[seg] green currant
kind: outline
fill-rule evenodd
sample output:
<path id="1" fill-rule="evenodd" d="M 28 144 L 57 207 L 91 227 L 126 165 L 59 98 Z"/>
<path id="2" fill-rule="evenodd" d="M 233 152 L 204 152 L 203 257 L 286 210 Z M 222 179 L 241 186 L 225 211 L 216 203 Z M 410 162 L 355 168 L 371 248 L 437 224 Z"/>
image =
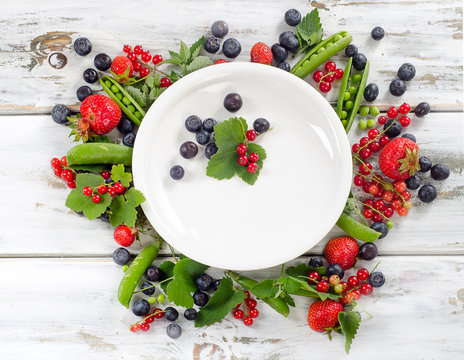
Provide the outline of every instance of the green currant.
<path id="1" fill-rule="evenodd" d="M 155 304 L 157 300 L 157 298 L 155 297 L 149 297 L 147 300 L 149 304 Z"/>
<path id="2" fill-rule="evenodd" d="M 126 272 L 128 270 L 129 266 L 127 265 L 123 265 L 121 268 L 123 272 Z"/>
<path id="3" fill-rule="evenodd" d="M 157 297 L 157 301 L 160 303 L 162 303 L 166 300 L 166 296 L 162 293 L 160 293 Z"/>

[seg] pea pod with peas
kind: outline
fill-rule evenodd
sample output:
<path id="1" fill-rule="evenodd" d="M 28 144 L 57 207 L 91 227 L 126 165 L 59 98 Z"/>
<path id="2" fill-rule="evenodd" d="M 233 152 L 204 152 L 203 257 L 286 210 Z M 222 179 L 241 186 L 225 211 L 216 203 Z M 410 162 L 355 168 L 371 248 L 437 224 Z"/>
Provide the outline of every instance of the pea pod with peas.
<path id="1" fill-rule="evenodd" d="M 130 167 L 132 163 L 132 148 L 127 146 L 109 143 L 84 143 L 75 146 L 69 150 L 66 156 L 68 165 L 71 167 L 81 165 L 119 164 L 122 164 Z"/>

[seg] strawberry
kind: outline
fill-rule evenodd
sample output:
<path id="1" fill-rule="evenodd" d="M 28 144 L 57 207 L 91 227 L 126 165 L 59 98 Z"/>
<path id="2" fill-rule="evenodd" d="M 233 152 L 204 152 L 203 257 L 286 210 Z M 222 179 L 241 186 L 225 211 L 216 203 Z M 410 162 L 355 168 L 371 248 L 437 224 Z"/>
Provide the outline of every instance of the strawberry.
<path id="1" fill-rule="evenodd" d="M 347 236 L 330 239 L 327 243 L 324 250 L 324 255 L 330 265 L 337 263 L 345 270 L 346 270 L 354 266 L 359 250 L 359 246 L 355 239 Z"/>
<path id="2" fill-rule="evenodd" d="M 127 225 L 120 225 L 115 229 L 114 234 L 114 238 L 116 242 L 122 246 L 127 247 L 131 245 L 134 241 L 138 235 L 138 232 L 136 228 L 125 226 Z"/>
<path id="3" fill-rule="evenodd" d="M 379 156 L 379 165 L 382 172 L 389 177 L 396 180 L 405 180 L 414 174 L 416 170 L 420 170 L 418 149 L 418 145 L 410 139 L 401 137 L 402 138 L 397 138 L 389 142 L 382 150 Z"/>
<path id="4" fill-rule="evenodd" d="M 103 95 L 91 95 L 83 101 L 80 107 L 80 112 L 82 117 L 78 119 L 77 128 L 81 135 L 85 141 L 92 133 L 99 135 L 107 134 L 117 126 L 121 118 L 121 111 L 117 104 L 110 98 Z"/>
<path id="5" fill-rule="evenodd" d="M 111 66 L 111 70 L 114 75 L 114 76 L 117 81 L 122 83 L 127 82 L 133 73 L 134 68 L 132 63 L 130 59 L 124 56 L 118 56 L 113 59 Z"/>
<path id="6" fill-rule="evenodd" d="M 255 62 L 263 64 L 271 64 L 273 59 L 273 55 L 270 47 L 265 44 L 261 42 L 257 42 L 252 48 L 250 54 L 252 63 L 253 62 Z"/>
<path id="7" fill-rule="evenodd" d="M 307 318 L 308 324 L 313 331 L 321 332 L 330 331 L 338 322 L 338 314 L 343 310 L 343 306 L 339 302 L 329 299 L 323 300 L 318 300 L 310 305 Z"/>

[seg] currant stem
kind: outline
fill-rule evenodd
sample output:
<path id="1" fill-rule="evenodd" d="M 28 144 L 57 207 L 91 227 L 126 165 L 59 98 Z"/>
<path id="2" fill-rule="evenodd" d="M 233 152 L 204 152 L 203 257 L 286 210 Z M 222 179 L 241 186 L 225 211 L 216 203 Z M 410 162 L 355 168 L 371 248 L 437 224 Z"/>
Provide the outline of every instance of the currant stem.
<path id="1" fill-rule="evenodd" d="M 144 288 L 140 290 L 134 291 L 134 295 L 136 293 L 142 292 L 149 289 L 155 288 L 156 286 L 161 284 L 167 281 L 173 280 L 174 278 L 174 276 L 171 277 L 166 279 L 159 282 L 154 283 L 152 286 Z"/>

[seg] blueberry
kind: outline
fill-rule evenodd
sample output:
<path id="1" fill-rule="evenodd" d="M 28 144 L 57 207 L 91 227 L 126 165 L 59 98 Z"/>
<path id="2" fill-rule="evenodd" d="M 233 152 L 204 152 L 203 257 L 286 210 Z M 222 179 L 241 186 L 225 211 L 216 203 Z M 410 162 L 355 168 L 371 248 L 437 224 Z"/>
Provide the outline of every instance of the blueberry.
<path id="1" fill-rule="evenodd" d="M 380 40 L 384 37 L 385 33 L 384 29 L 380 27 L 377 26 L 371 31 L 371 35 L 372 39 L 379 41 Z"/>
<path id="2" fill-rule="evenodd" d="M 277 43 L 272 45 L 271 50 L 272 51 L 274 60 L 278 63 L 280 63 L 286 60 L 288 56 L 288 51 L 284 47 Z"/>
<path id="3" fill-rule="evenodd" d="M 431 177 L 435 180 L 441 181 L 446 179 L 449 177 L 450 173 L 450 169 L 448 166 L 441 164 L 436 164 L 432 166 L 431 171 Z"/>
<path id="4" fill-rule="evenodd" d="M 371 273 L 368 280 L 371 285 L 376 288 L 379 287 L 381 287 L 385 282 L 385 277 L 383 274 L 383 273 L 377 271 L 372 273 Z"/>
<path id="5" fill-rule="evenodd" d="M 210 140 L 211 135 L 210 132 L 206 131 L 203 129 L 196 133 L 196 142 L 197 140 L 198 144 L 203 145 L 207 144 Z"/>
<path id="6" fill-rule="evenodd" d="M 220 48 L 220 40 L 216 37 L 210 37 L 206 39 L 204 45 L 204 49 L 209 53 L 213 54 L 217 52 Z"/>
<path id="7" fill-rule="evenodd" d="M 399 69 L 397 74 L 399 78 L 400 79 L 404 81 L 409 81 L 413 79 L 415 77 L 416 71 L 415 66 L 410 63 L 403 63 L 405 64 L 401 65 Z"/>
<path id="8" fill-rule="evenodd" d="M 337 263 L 330 265 L 327 267 L 325 276 L 329 277 L 334 274 L 339 276 L 341 280 L 344 276 L 344 269 Z"/>
<path id="9" fill-rule="evenodd" d="M 89 96 L 93 93 L 91 88 L 87 86 L 84 85 L 84 86 L 79 87 L 76 92 L 76 95 L 79 101 L 83 101 Z"/>
<path id="10" fill-rule="evenodd" d="M 228 34 L 229 30 L 228 24 L 224 21 L 222 20 L 218 20 L 214 22 L 211 27 L 211 31 L 214 37 L 222 38 L 224 37 Z"/>
<path id="11" fill-rule="evenodd" d="M 436 199 L 437 195 L 437 191 L 435 187 L 432 185 L 428 184 L 423 186 L 419 189 L 418 195 L 421 201 L 427 203 L 429 203 Z"/>
<path id="12" fill-rule="evenodd" d="M 166 307 L 164 310 L 164 316 L 166 320 L 171 321 L 176 321 L 179 315 L 178 311 L 175 308 L 171 307 Z"/>
<path id="13" fill-rule="evenodd" d="M 112 183 L 113 181 L 111 177 L 107 177 L 109 178 L 105 179 L 105 183 L 108 184 Z"/>
<path id="14" fill-rule="evenodd" d="M 90 53 L 92 49 L 92 45 L 89 39 L 82 37 L 75 39 L 74 45 L 74 49 L 77 54 L 81 56 L 84 56 Z"/>
<path id="15" fill-rule="evenodd" d="M 416 106 L 414 112 L 417 117 L 422 117 L 426 115 L 430 112 L 430 105 L 426 102 L 422 102 Z"/>
<path id="16" fill-rule="evenodd" d="M 356 53 L 353 57 L 352 63 L 355 68 L 355 69 L 359 71 L 364 69 L 366 65 L 367 61 L 367 59 L 365 55 L 361 53 Z"/>
<path id="17" fill-rule="evenodd" d="M 185 141 L 180 147 L 180 154 L 183 158 L 188 159 L 190 159 L 196 156 L 198 152 L 198 147 L 194 142 L 190 141 Z"/>
<path id="18" fill-rule="evenodd" d="M 135 146 L 134 145 L 135 140 L 136 136 L 133 132 L 129 132 L 123 136 L 122 141 L 123 145 L 131 147 Z"/>
<path id="19" fill-rule="evenodd" d="M 255 131 L 259 133 L 263 133 L 269 130 L 270 126 L 270 125 L 269 121 L 263 118 L 257 118 L 253 123 L 253 127 Z"/>
<path id="20" fill-rule="evenodd" d="M 235 112 L 241 109 L 243 102 L 241 96 L 237 93 L 229 93 L 224 99 L 224 106 L 227 110 L 231 112 Z"/>
<path id="21" fill-rule="evenodd" d="M 147 300 L 143 299 L 139 299 L 135 301 L 132 306 L 132 312 L 137 316 L 142 316 L 146 315 L 149 311 L 150 309 L 150 305 Z"/>
<path id="22" fill-rule="evenodd" d="M 301 20 L 301 14 L 298 10 L 294 9 L 289 9 L 289 10 L 285 12 L 285 14 L 284 18 L 286 23 L 291 26 L 295 26 L 299 24 Z"/>
<path id="23" fill-rule="evenodd" d="M 378 239 L 381 239 L 385 237 L 388 233 L 388 228 L 386 224 L 382 222 L 374 222 L 371 226 L 372 229 L 376 231 L 381 233 L 381 234 Z"/>
<path id="24" fill-rule="evenodd" d="M 359 252 L 359 256 L 361 259 L 369 261 L 374 259 L 377 256 L 378 252 L 377 246 L 373 243 L 364 243 L 360 248 Z"/>
<path id="25" fill-rule="evenodd" d="M 429 171 L 432 167 L 432 162 L 426 157 L 423 156 L 419 158 L 420 172 L 424 173 Z"/>
<path id="26" fill-rule="evenodd" d="M 94 59 L 94 64 L 97 69 L 101 71 L 105 71 L 109 69 L 110 69 L 112 61 L 111 57 L 108 55 L 104 53 L 99 53 L 101 54 L 97 54 Z"/>
<path id="27" fill-rule="evenodd" d="M 384 125 L 385 135 L 386 135 L 390 138 L 398 137 L 397 136 L 401 134 L 402 128 L 402 127 L 399 121 L 395 121 L 394 119 L 389 119 Z"/>
<path id="28" fill-rule="evenodd" d="M 117 126 L 118 130 L 123 134 L 126 134 L 133 131 L 134 126 L 133 122 L 129 119 L 125 117 L 122 117 Z"/>
<path id="29" fill-rule="evenodd" d="M 216 291 L 218 288 L 221 282 L 221 281 L 222 280 L 218 279 L 214 281 L 212 285 L 213 289 Z"/>
<path id="30" fill-rule="evenodd" d="M 390 93 L 394 96 L 400 96 L 404 94 L 406 90 L 406 85 L 404 81 L 400 79 L 396 79 L 391 82 L 389 87 Z"/>
<path id="31" fill-rule="evenodd" d="M 193 294 L 194 304 L 201 307 L 206 305 L 209 299 L 209 296 L 205 293 L 199 290 L 198 290 Z"/>
<path id="32" fill-rule="evenodd" d="M 409 190 L 415 190 L 419 188 L 421 183 L 421 178 L 417 175 L 412 175 L 412 176 L 405 180 L 406 185 Z"/>
<path id="33" fill-rule="evenodd" d="M 312 267 L 322 267 L 323 265 L 323 260 L 319 257 L 312 257 L 314 258 L 310 258 L 308 265 Z"/>
<path id="34" fill-rule="evenodd" d="M 178 165 L 174 165 L 170 170 L 170 174 L 171 178 L 175 180 L 179 180 L 183 178 L 184 176 L 184 170 L 182 166 Z"/>
<path id="35" fill-rule="evenodd" d="M 195 284 L 198 289 L 202 291 L 207 291 L 211 288 L 213 281 L 212 277 L 210 275 L 206 274 L 202 274 L 202 275 L 196 278 L 195 280 Z"/>
<path id="36" fill-rule="evenodd" d="M 358 48 L 353 44 L 349 44 L 345 49 L 345 54 L 347 57 L 351 57 L 355 56 L 358 52 Z"/>
<path id="37" fill-rule="evenodd" d="M 98 75 L 97 71 L 91 68 L 87 68 L 83 73 L 83 78 L 85 82 L 90 83 L 95 83 L 98 79 Z"/>
<path id="38" fill-rule="evenodd" d="M 161 274 L 161 270 L 157 267 L 153 265 L 152 265 L 148 267 L 144 275 L 147 280 L 155 282 L 159 281 Z"/>
<path id="39" fill-rule="evenodd" d="M 218 148 L 215 142 L 210 142 L 210 143 L 206 145 L 205 150 L 205 156 L 207 159 L 211 159 L 212 156 L 217 153 L 218 149 Z"/>
<path id="40" fill-rule="evenodd" d="M 376 83 L 371 83 L 367 85 L 364 91 L 364 97 L 366 101 L 371 102 L 375 100 L 379 94 L 379 89 Z"/>
<path id="41" fill-rule="evenodd" d="M 141 287 L 143 293 L 147 295 L 153 295 L 155 292 L 155 288 L 152 283 L 148 281 L 144 281 Z"/>
<path id="42" fill-rule="evenodd" d="M 404 138 L 406 138 L 412 140 L 413 142 L 417 142 L 416 139 L 417 138 L 413 135 L 409 133 L 406 133 L 401 136 Z"/>
<path id="43" fill-rule="evenodd" d="M 224 55 L 229 58 L 235 58 L 240 54 L 241 50 L 241 46 L 238 40 L 237 40 L 233 38 L 228 38 L 230 39 L 225 40 L 222 47 Z"/>
<path id="44" fill-rule="evenodd" d="M 212 118 L 208 118 L 203 121 L 203 125 L 202 126 L 203 130 L 204 130 L 210 133 L 213 132 L 214 128 L 214 127 L 217 123 L 217 121 L 216 120 Z"/>
<path id="45" fill-rule="evenodd" d="M 109 222 L 109 216 L 108 212 L 105 211 L 105 212 L 101 214 L 98 218 L 100 220 L 105 222 Z"/>
<path id="46" fill-rule="evenodd" d="M 194 115 L 190 115 L 185 121 L 185 126 L 188 131 L 192 132 L 196 132 L 200 130 L 202 126 L 202 122 L 200 118 L 198 116 Z"/>
<path id="47" fill-rule="evenodd" d="M 185 319 L 192 321 L 196 319 L 197 317 L 197 311 L 195 309 L 191 308 L 185 310 L 184 315 Z"/>
<path id="48" fill-rule="evenodd" d="M 166 329 L 166 332 L 169 337 L 173 339 L 176 339 L 180 337 L 182 333 L 182 329 L 178 324 L 174 323 L 173 324 L 169 324 Z"/>
<path id="49" fill-rule="evenodd" d="M 293 53 L 297 51 L 299 47 L 299 43 L 298 39 L 292 31 L 287 31 L 282 33 L 281 33 L 279 37 L 279 42 L 281 46 L 282 46 L 289 51 Z"/>
<path id="50" fill-rule="evenodd" d="M 291 68 L 288 62 L 284 61 L 280 63 L 277 66 L 278 68 L 283 70 L 289 72 Z"/>
<path id="51" fill-rule="evenodd" d="M 112 255 L 113 261 L 117 264 L 123 266 L 121 265 L 126 265 L 130 260 L 131 256 L 128 250 L 122 247 L 115 249 Z"/>
<path id="52" fill-rule="evenodd" d="M 71 111 L 64 105 L 59 104 L 61 105 L 55 105 L 52 110 L 51 114 L 53 121 L 54 121 L 59 124 L 66 124 L 68 121 L 67 116 L 71 116 Z"/>

